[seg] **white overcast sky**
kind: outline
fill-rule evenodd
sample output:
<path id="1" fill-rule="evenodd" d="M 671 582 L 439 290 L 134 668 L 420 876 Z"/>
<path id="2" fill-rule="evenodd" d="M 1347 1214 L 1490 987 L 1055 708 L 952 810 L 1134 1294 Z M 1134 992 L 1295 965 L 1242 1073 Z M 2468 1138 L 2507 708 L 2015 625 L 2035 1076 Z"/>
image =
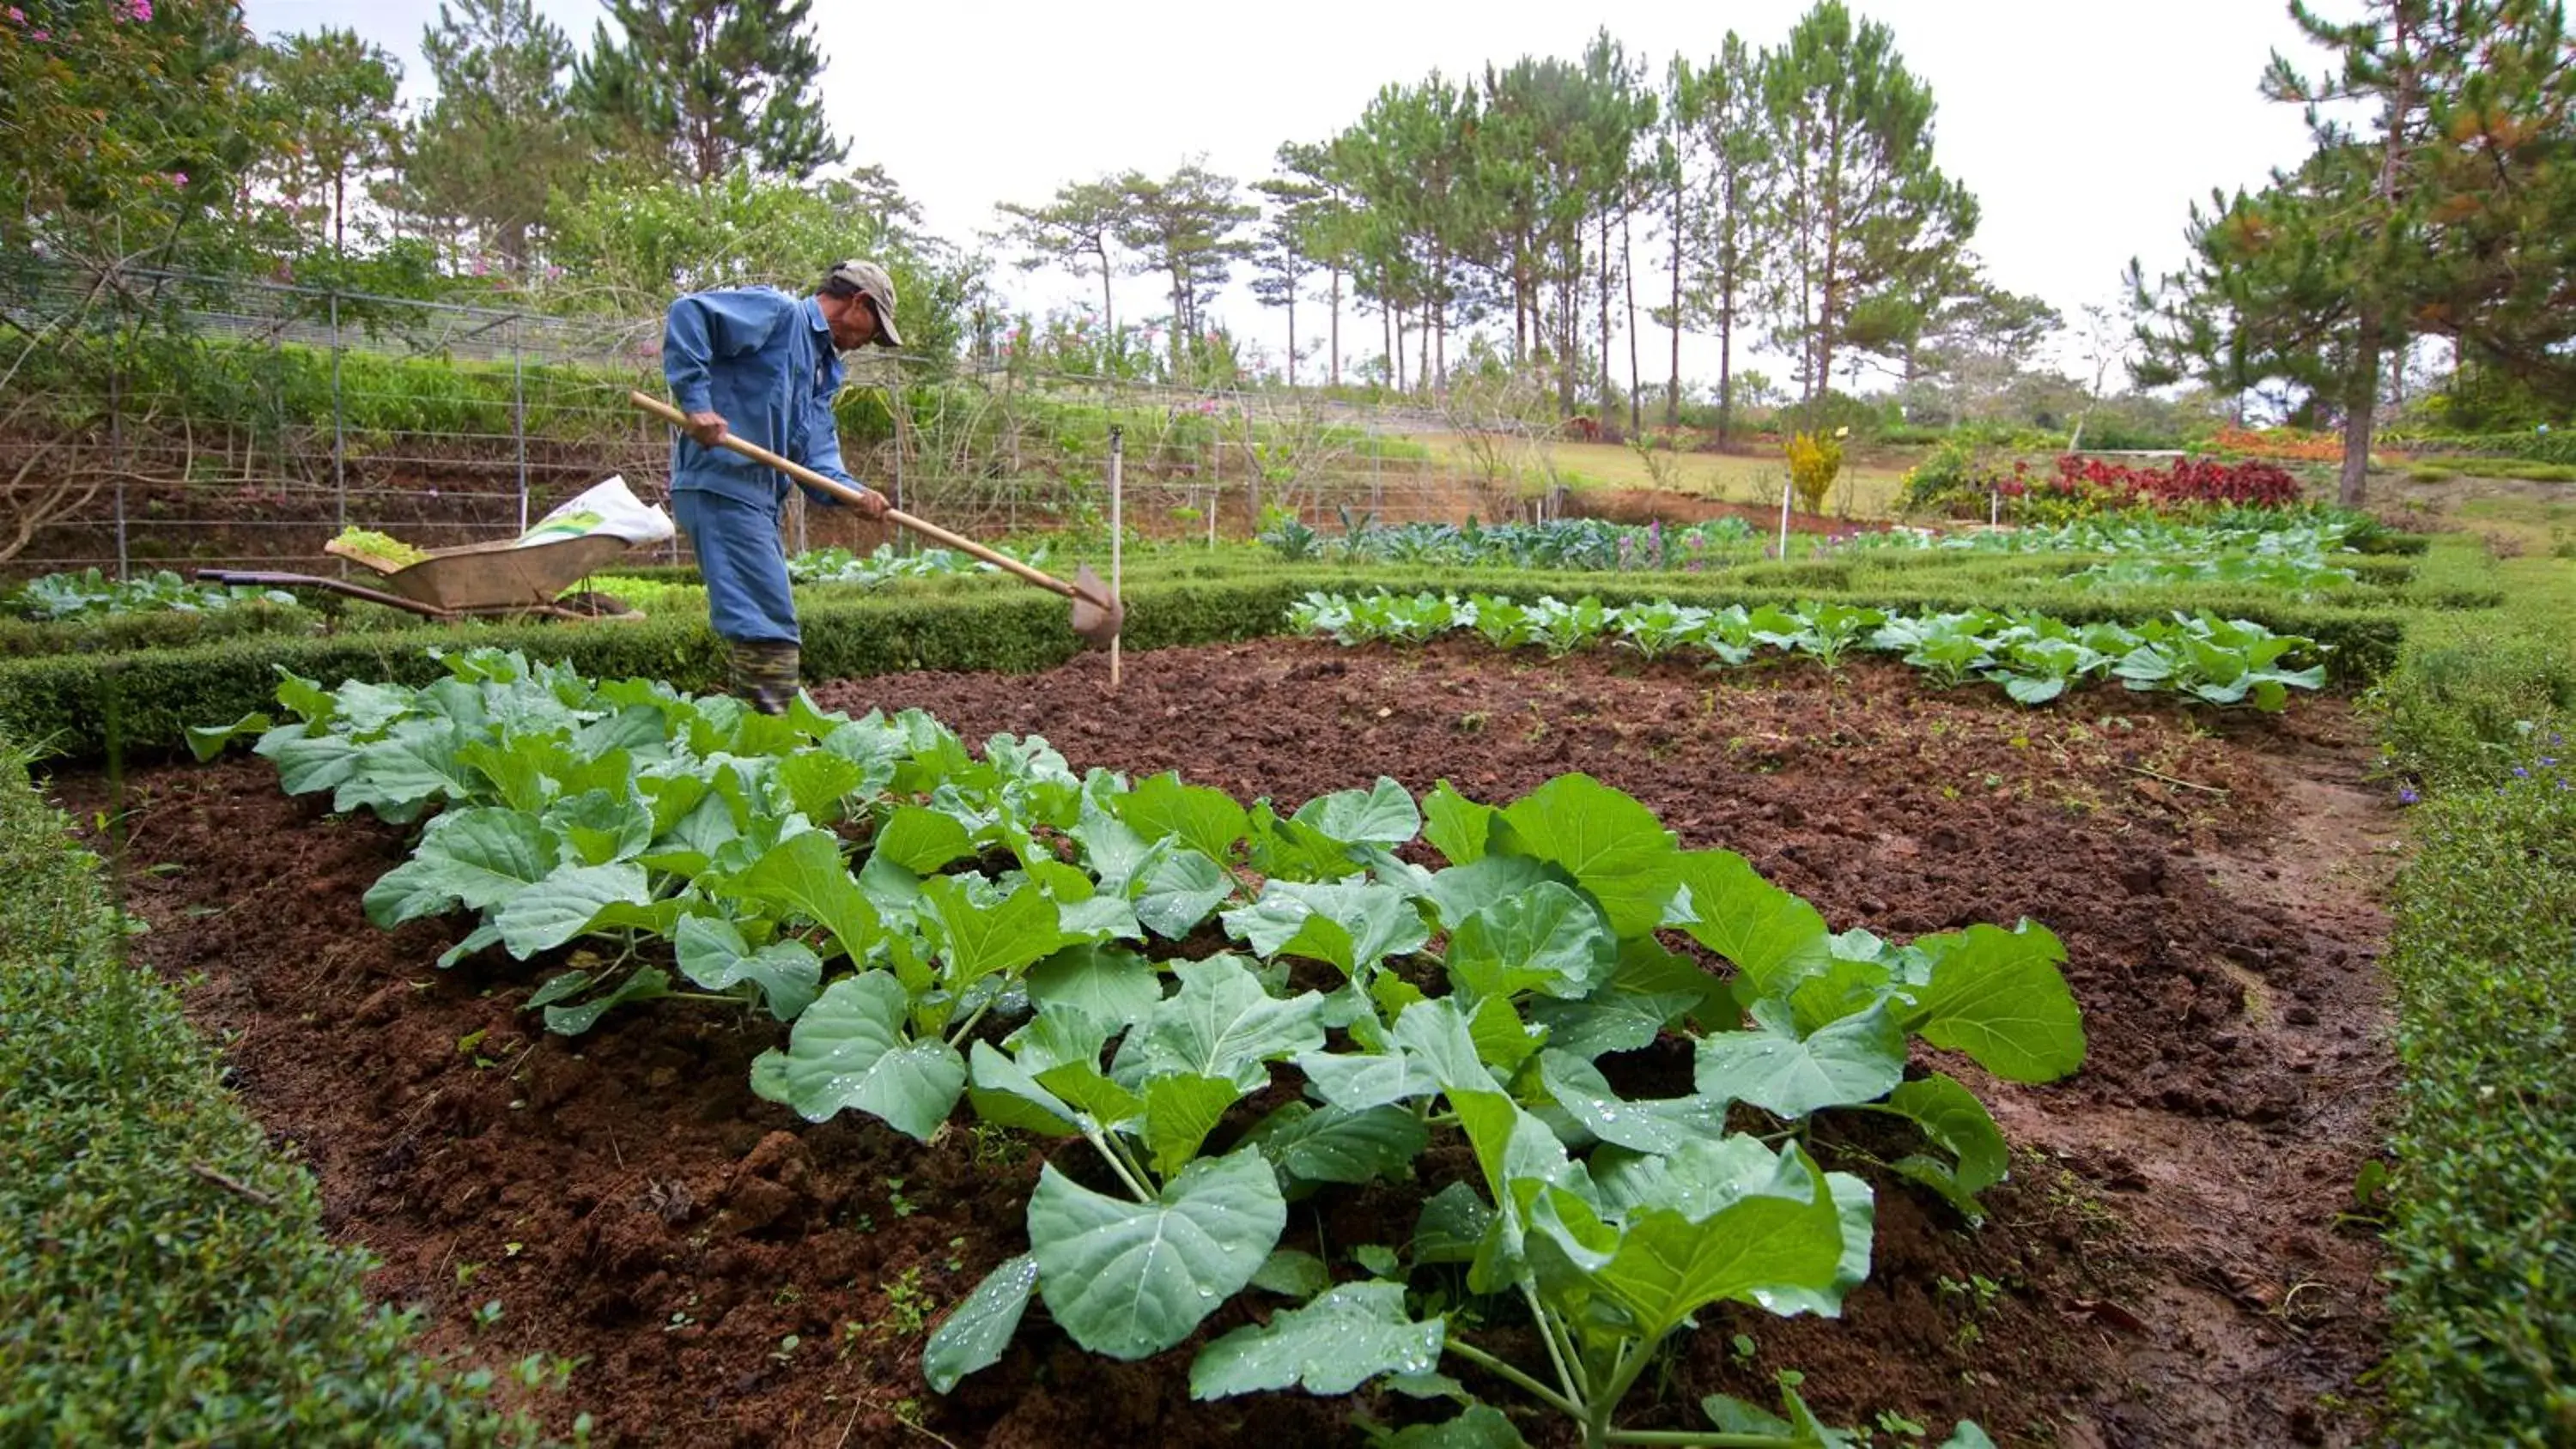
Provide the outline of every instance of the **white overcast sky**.
<path id="1" fill-rule="evenodd" d="M 828 119 L 859 161 L 882 165 L 920 203 L 933 230 L 963 242 L 992 227 L 996 200 L 1042 200 L 1062 181 L 1130 168 L 1165 171 L 1198 152 L 1216 169 L 1248 180 L 1267 174 L 1282 139 L 1322 139 L 1354 120 L 1379 86 L 1440 70 L 1455 77 L 1526 54 L 1575 56 L 1600 25 L 1655 67 L 1677 51 L 1705 60 L 1730 27 L 1758 46 L 1783 40 L 1808 0 L 1569 4 L 1492 0 L 1444 5 L 1308 0 L 1277 7 L 1193 3 L 891 5 L 815 0 Z M 2154 272 L 2179 262 L 2188 206 L 2217 186 L 2251 185 L 2308 149 L 2297 110 L 2261 99 L 2256 81 L 2275 47 L 2315 70 L 2325 56 L 2302 42 L 2279 0 L 1856 0 L 1854 12 L 1889 24 L 1908 67 L 1928 82 L 1938 103 L 1936 156 L 1983 204 L 1976 246 L 1999 285 L 2043 296 L 2072 318 L 2083 303 L 2110 300 L 2132 255 Z M 403 59 L 408 99 L 427 92 L 418 42 L 438 0 L 246 0 L 250 24 L 263 35 L 348 24 Z M 1074 278 L 1002 268 L 998 280 L 1020 305 L 1036 308 L 1097 293 Z M 1218 307 L 1229 326 L 1279 347 L 1282 322 L 1236 286 Z M 605 10 L 594 0 L 538 0 L 582 47 Z M 1159 307 L 1152 279 L 1121 280 L 1120 313 L 1141 316 Z M 1687 349 L 1685 373 L 1714 377 L 1714 344 Z M 1346 352 L 1378 328 L 1345 320 Z M 1650 330 L 1644 347 L 1651 379 L 1660 338 Z M 1301 339 L 1321 330 L 1301 308 Z M 1640 308 L 1656 288 L 1640 274 Z"/>

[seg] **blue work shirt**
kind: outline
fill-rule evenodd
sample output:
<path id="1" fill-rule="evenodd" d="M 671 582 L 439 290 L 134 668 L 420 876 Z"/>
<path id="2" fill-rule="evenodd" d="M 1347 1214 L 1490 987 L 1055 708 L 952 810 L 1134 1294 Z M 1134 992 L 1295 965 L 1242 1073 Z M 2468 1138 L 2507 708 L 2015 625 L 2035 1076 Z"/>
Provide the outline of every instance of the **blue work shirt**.
<path id="1" fill-rule="evenodd" d="M 852 487 L 860 486 L 843 465 L 831 402 L 845 375 L 817 301 L 761 287 L 708 291 L 679 297 L 667 311 L 662 363 L 673 397 L 684 412 L 714 411 L 725 417 L 729 432 Z M 727 449 L 705 447 L 682 433 L 673 447 L 672 490 L 703 490 L 773 510 L 784 502 L 792 479 Z M 808 495 L 826 505 L 840 501 L 810 488 Z"/>

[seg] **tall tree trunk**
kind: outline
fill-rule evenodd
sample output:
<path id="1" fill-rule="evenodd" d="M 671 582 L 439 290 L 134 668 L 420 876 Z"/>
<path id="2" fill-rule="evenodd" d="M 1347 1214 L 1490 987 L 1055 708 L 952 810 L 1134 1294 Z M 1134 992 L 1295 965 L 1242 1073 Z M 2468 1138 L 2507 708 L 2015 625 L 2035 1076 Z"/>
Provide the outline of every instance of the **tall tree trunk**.
<path id="1" fill-rule="evenodd" d="M 2343 454 L 2337 501 L 2346 508 L 2360 508 L 2364 502 L 2378 391 L 2382 342 L 2376 316 L 2364 313 L 2359 331 L 2358 350 L 2348 379 L 2343 428 Z"/>
<path id="2" fill-rule="evenodd" d="M 1341 383 L 1341 348 L 1339 340 L 1339 323 L 1342 299 L 1342 271 L 1337 265 L 1331 269 L 1331 320 L 1329 344 L 1331 355 L 1329 361 L 1329 381 L 1331 386 L 1339 387 Z"/>
<path id="3" fill-rule="evenodd" d="M 1431 344 L 1438 304 L 1426 297 L 1417 327 L 1417 364 L 1414 376 L 1416 388 L 1427 391 L 1431 384 Z"/>
<path id="4" fill-rule="evenodd" d="M 1684 215 L 1684 188 L 1678 183 L 1673 190 L 1672 243 L 1670 263 L 1671 306 L 1670 325 L 1670 365 L 1665 413 L 1665 424 L 1668 429 L 1678 426 L 1678 403 L 1683 301 L 1681 291 Z"/>
<path id="5" fill-rule="evenodd" d="M 1633 437 L 1641 432 L 1639 347 L 1630 214 L 1622 212 L 1622 274 L 1626 293 L 1627 327 L 1631 369 L 1629 396 L 1630 433 Z"/>
<path id="6" fill-rule="evenodd" d="M 1103 293 L 1103 320 L 1106 340 L 1115 341 L 1114 311 L 1111 290 L 1112 274 L 1105 244 L 1096 248 L 1100 264 Z"/>
<path id="7" fill-rule="evenodd" d="M 1717 442 L 1720 448 L 1724 448 L 1730 439 L 1733 401 L 1731 369 L 1732 335 L 1734 316 L 1733 294 L 1734 280 L 1730 270 L 1722 285 L 1721 310 L 1718 317 L 1721 360 L 1718 390 Z"/>
<path id="8" fill-rule="evenodd" d="M 1405 317 L 1401 305 L 1390 302 L 1388 309 L 1392 318 L 1394 384 L 1397 392 L 1401 394 L 1407 391 L 1404 350 L 1406 341 Z"/>
<path id="9" fill-rule="evenodd" d="M 1287 363 L 1287 385 L 1293 390 L 1296 385 L 1296 365 L 1297 361 L 1295 287 L 1292 281 L 1288 294 L 1287 309 L 1288 344 Z"/>
<path id="10" fill-rule="evenodd" d="M 1605 209 L 1600 222 L 1598 285 L 1599 351 L 1598 365 L 1599 401 L 1597 415 L 1605 419 L 1609 416 L 1612 403 L 1610 325 L 1611 271 L 1608 256 L 1608 213 Z"/>

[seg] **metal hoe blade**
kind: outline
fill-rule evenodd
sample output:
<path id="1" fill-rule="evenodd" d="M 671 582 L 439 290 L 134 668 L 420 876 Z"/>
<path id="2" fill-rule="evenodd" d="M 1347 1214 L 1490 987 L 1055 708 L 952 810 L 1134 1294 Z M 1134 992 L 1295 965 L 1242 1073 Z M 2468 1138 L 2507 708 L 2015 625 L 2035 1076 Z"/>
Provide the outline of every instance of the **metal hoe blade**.
<path id="1" fill-rule="evenodd" d="M 1119 635 L 1123 621 L 1123 604 L 1087 564 L 1079 569 L 1073 581 L 1071 629 L 1090 647 L 1105 649 Z"/>

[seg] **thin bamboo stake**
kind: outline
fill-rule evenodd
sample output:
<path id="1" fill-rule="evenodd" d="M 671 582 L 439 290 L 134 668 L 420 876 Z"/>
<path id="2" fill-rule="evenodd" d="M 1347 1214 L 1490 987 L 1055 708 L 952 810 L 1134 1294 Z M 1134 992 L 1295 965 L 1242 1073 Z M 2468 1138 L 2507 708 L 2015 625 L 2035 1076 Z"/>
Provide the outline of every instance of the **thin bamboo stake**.
<path id="1" fill-rule="evenodd" d="M 1110 593 L 1113 599 L 1122 598 L 1123 568 L 1123 426 L 1113 423 L 1110 428 L 1110 518 L 1112 566 Z M 1110 687 L 1113 694 L 1120 689 L 1122 681 L 1122 650 L 1120 637 L 1113 634 L 1109 646 Z"/>

